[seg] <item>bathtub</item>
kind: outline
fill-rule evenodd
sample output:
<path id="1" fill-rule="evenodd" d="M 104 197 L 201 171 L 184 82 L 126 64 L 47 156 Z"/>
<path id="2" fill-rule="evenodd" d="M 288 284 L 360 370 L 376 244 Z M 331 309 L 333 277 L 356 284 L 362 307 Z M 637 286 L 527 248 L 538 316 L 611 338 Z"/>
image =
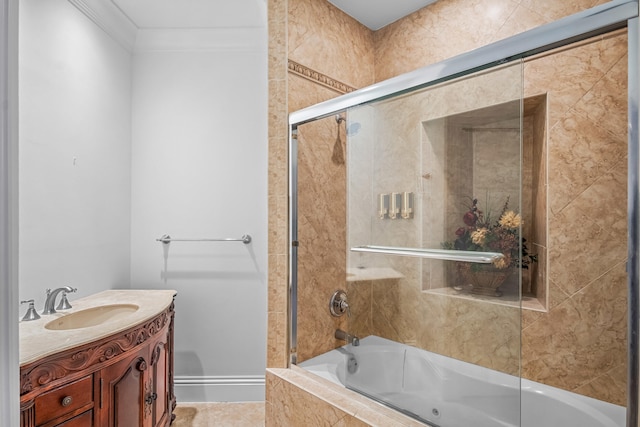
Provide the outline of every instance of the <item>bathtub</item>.
<path id="1" fill-rule="evenodd" d="M 624 407 L 608 403 L 457 360 L 375 336 L 370 336 L 360 340 L 360 346 L 347 345 L 303 362 L 297 366 L 369 397 L 432 426 L 445 427 L 624 427 L 626 414 Z"/>

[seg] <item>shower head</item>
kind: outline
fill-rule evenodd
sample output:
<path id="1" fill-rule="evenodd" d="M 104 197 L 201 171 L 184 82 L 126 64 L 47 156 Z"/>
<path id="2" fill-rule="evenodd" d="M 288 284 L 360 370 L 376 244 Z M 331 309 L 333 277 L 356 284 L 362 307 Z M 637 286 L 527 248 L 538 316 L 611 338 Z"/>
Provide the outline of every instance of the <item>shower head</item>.
<path id="1" fill-rule="evenodd" d="M 360 123 L 358 122 L 354 122 L 348 125 L 346 130 L 347 136 L 352 136 L 356 135 L 359 131 L 361 127 Z"/>
<path id="2" fill-rule="evenodd" d="M 347 136 L 352 136 L 357 134 L 361 127 L 360 123 L 356 122 L 354 122 L 349 124 L 346 128 L 346 132 Z M 338 125 L 342 123 L 347 121 L 347 119 L 338 113 L 335 117 L 336 122 Z"/>
<path id="3" fill-rule="evenodd" d="M 337 126 L 337 134 L 336 139 L 334 143 L 332 155 L 332 162 L 337 165 L 344 165 L 345 161 L 344 147 L 340 138 L 340 129 L 343 122 L 347 123 L 347 119 L 340 114 L 336 114 L 335 119 Z M 345 129 L 346 135 L 347 137 L 356 135 L 361 127 L 360 123 L 354 122 L 347 125 Z"/>

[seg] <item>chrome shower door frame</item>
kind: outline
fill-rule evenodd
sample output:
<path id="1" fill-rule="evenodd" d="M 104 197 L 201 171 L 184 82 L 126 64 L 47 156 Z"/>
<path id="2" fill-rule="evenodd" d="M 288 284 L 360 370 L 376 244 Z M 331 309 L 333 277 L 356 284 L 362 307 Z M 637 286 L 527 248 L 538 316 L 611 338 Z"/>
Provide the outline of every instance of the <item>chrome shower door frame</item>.
<path id="1" fill-rule="evenodd" d="M 628 292 L 628 342 L 627 427 L 635 427 L 639 425 L 640 373 L 640 222 L 640 178 L 639 174 L 640 164 L 640 136 L 638 129 L 640 118 L 638 106 L 640 95 L 640 28 L 639 17 L 628 20 L 628 181 L 627 185 L 628 203 L 628 251 L 627 270 Z"/>
<path id="2" fill-rule="evenodd" d="M 504 64 L 618 29 L 627 27 L 629 60 L 628 71 L 628 168 L 628 261 L 627 265 L 628 287 L 628 361 L 629 365 L 628 382 L 627 427 L 637 427 L 639 419 L 638 412 L 640 364 L 640 196 L 639 173 L 640 157 L 638 125 L 639 120 L 638 103 L 640 96 L 640 62 L 638 50 L 640 46 L 639 4 L 637 0 L 615 0 L 610 2 L 457 56 L 375 84 L 289 114 L 289 244 L 289 323 L 290 363 L 296 364 L 297 330 L 297 249 L 298 241 L 297 129 L 300 125 L 336 114 L 349 108 L 427 87 L 499 65 Z"/>

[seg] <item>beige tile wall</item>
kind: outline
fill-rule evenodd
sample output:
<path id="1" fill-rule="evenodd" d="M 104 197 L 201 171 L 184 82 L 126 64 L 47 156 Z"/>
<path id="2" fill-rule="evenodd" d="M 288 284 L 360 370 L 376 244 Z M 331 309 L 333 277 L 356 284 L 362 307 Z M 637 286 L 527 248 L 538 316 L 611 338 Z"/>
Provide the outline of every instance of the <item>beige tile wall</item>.
<path id="1" fill-rule="evenodd" d="M 325 1 L 311 0 L 268 0 L 269 47 L 269 279 L 267 367 L 286 367 L 288 363 L 288 221 L 288 113 L 373 83 L 373 35 L 369 30 Z M 338 261 L 314 256 L 306 245 L 301 248 L 301 264 L 304 271 L 326 271 L 321 275 L 306 274 L 309 279 L 325 287 L 323 292 L 303 294 L 300 306 L 304 319 L 323 319 L 323 329 L 310 326 L 310 330 L 327 331 L 316 346 L 311 347 L 317 352 L 336 346 L 332 334 L 334 321 L 326 316 L 327 312 L 315 313 L 319 306 L 318 295 L 326 300 L 344 274 L 344 239 L 341 239 L 343 248 L 338 250 L 332 247 L 336 239 L 328 231 L 335 227 L 344 236 L 344 204 L 333 198 L 344 198 L 344 165 L 334 165 L 331 161 L 332 151 L 317 154 L 309 151 L 307 170 L 315 165 L 319 171 L 327 172 L 323 182 L 329 186 L 314 186 L 312 181 L 306 180 L 317 192 L 307 190 L 303 194 L 320 208 L 342 206 L 342 212 L 324 211 L 331 222 L 327 224 L 319 213 L 315 227 L 303 227 L 309 231 L 326 231 L 315 235 L 303 232 L 300 238 L 313 242 L 314 250 L 341 255 Z M 301 135 L 308 135 L 307 142 L 314 136 L 327 138 L 322 148 L 332 150 L 337 137 L 337 123 L 329 119 L 315 129 L 300 129 Z M 310 206 L 309 215 L 302 210 L 302 218 L 314 219 L 313 212 L 316 206 Z M 310 335 L 301 334 L 303 345 Z M 320 305 L 327 309 L 328 300 Z M 344 123 L 342 129 L 343 141 L 345 137 Z M 309 204 L 304 199 L 301 208 Z"/>
<path id="2" fill-rule="evenodd" d="M 522 337 L 522 374 L 527 378 L 622 405 L 626 405 L 626 282 L 625 265 L 627 253 L 626 196 L 627 156 L 626 112 L 627 108 L 627 46 L 626 33 L 622 32 L 528 62 L 525 66 L 525 96 L 545 92 L 548 104 L 548 241 L 549 311 L 545 313 L 525 313 Z"/>
<path id="3" fill-rule="evenodd" d="M 422 9 L 375 32 L 375 65 L 376 81 L 381 81 L 454 56 L 525 31 L 606 2 L 606 0 L 441 0 Z"/>
<path id="4" fill-rule="evenodd" d="M 523 376 L 616 403 L 625 404 L 625 326 L 626 310 L 624 273 L 626 220 L 625 83 L 626 37 L 618 36 L 528 63 L 525 68 L 525 96 L 548 93 L 549 193 L 550 311 L 546 313 L 523 313 Z M 349 86 L 360 87 L 403 73 L 593 6 L 604 0 L 519 0 L 442 0 L 372 34 L 322 0 L 269 0 L 269 230 L 269 302 L 268 367 L 287 367 L 287 112 L 339 95 L 339 91 L 316 88 L 320 84 L 287 72 L 288 58 Z M 464 321 L 470 309 L 448 300 L 433 307 L 434 318 L 424 319 L 425 324 L 447 328 L 455 335 L 455 320 Z M 495 356 L 513 347 L 513 343 L 505 342 L 506 346 L 495 346 Z M 365 286 L 357 298 L 368 298 L 374 288 Z M 421 339 L 445 340 L 445 334 L 429 334 Z M 463 351 L 473 354 L 475 340 L 468 340 Z M 331 344 L 331 339 L 324 337 L 316 352 Z M 336 286 L 328 280 L 322 294 Z M 328 135 L 327 145 L 335 141 L 334 136 Z M 328 335 L 332 335 L 334 323 L 329 327 Z M 337 267 L 336 274 L 345 274 Z"/>
<path id="5" fill-rule="evenodd" d="M 333 161 L 334 147 L 342 154 L 346 143 L 344 132 L 344 124 L 340 124 L 340 136 L 338 136 L 338 124 L 333 116 L 298 127 L 299 152 L 298 161 L 299 198 L 298 203 L 299 239 L 298 258 L 298 361 L 302 361 L 336 347 L 336 342 L 332 332 L 337 328 L 344 328 L 345 319 L 331 316 L 329 312 L 329 298 L 342 284 L 346 275 L 346 243 L 344 237 L 346 233 L 346 182 L 344 162 Z M 306 80 L 292 78 L 292 86 L 300 85 L 309 100 L 310 89 Z M 328 91 L 322 87 L 314 85 L 319 92 Z"/>
<path id="6" fill-rule="evenodd" d="M 288 271 L 287 266 L 288 247 L 287 242 L 288 216 L 288 139 L 287 100 L 288 88 L 287 79 L 288 75 L 287 52 L 287 20 L 288 0 L 268 0 L 268 82 L 269 100 L 268 111 L 269 175 L 268 190 L 269 216 L 268 225 L 269 229 L 268 256 L 269 261 L 268 286 L 268 324 L 267 347 L 267 367 L 287 367 L 288 331 L 287 309 L 288 305 L 287 282 Z"/>
<path id="7" fill-rule="evenodd" d="M 307 372 L 299 368 L 291 369 L 268 369 L 266 374 L 267 380 L 266 394 L 268 403 L 265 407 L 266 420 L 264 424 L 268 427 L 299 427 L 322 426 L 361 427 L 367 426 L 386 427 L 424 427 L 425 425 L 396 411 L 392 410 L 358 394 Z"/>
<path id="8" fill-rule="evenodd" d="M 334 329 L 344 326 L 345 319 L 330 316 L 328 308 L 330 295 L 344 285 L 346 246 L 346 167 L 344 161 L 346 146 L 345 122 L 338 124 L 334 116 L 300 126 L 298 139 L 299 155 L 298 173 L 299 187 L 298 217 L 299 223 L 298 282 L 306 285 L 298 287 L 298 362 L 336 347 L 337 342 L 333 336 Z M 373 83 L 373 61 L 372 36 L 369 30 L 328 3 L 311 0 L 289 1 L 289 59 L 301 63 L 312 71 L 311 75 L 290 73 L 288 79 L 289 89 L 288 94 L 289 112 L 327 100 L 357 87 L 362 87 Z"/>
<path id="9" fill-rule="evenodd" d="M 374 82 L 373 55 L 373 36 L 370 30 L 326 1 L 312 0 L 289 0 L 288 27 L 288 58 L 304 65 L 318 72 L 357 88 L 368 86 Z M 330 98 L 339 94 L 334 93 Z"/>

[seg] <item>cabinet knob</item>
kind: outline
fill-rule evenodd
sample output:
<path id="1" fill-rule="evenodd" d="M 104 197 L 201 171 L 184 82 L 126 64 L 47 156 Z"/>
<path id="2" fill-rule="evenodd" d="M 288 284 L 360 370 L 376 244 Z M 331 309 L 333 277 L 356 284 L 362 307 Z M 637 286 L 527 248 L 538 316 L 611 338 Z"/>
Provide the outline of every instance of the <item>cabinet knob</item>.
<path id="1" fill-rule="evenodd" d="M 145 360 L 141 358 L 137 365 L 137 369 L 140 371 L 145 371 L 147 368 L 147 364 Z"/>
<path id="2" fill-rule="evenodd" d="M 71 396 L 66 396 L 62 399 L 61 404 L 64 408 L 65 407 L 69 406 L 72 402 L 73 400 Z"/>

